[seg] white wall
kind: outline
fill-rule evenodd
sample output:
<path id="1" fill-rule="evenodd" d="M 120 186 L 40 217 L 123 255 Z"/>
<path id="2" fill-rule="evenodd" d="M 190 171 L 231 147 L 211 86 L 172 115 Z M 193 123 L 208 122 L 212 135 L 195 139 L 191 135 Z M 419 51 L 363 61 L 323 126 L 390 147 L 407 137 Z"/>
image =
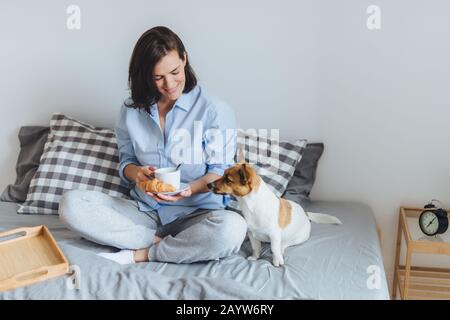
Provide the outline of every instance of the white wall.
<path id="1" fill-rule="evenodd" d="M 224 99 L 235 109 L 241 127 L 280 128 L 282 138 L 307 138 L 313 141 L 323 141 L 326 146 L 312 195 L 314 199 L 363 201 L 372 207 L 383 233 L 383 251 L 387 273 L 392 272 L 398 209 L 401 204 L 422 206 L 430 198 L 439 198 L 450 208 L 450 154 L 449 147 L 450 97 L 447 86 L 450 82 L 449 1 L 353 0 L 217 1 L 198 0 L 149 1 L 63 0 L 17 1 L 0 1 L 0 122 L 1 149 L 0 158 L 0 190 L 15 179 L 14 165 L 18 151 L 17 133 L 20 126 L 35 124 L 46 125 L 52 112 L 59 111 L 99 126 L 112 126 L 123 98 L 127 95 L 127 68 L 133 46 L 142 32 L 155 25 L 165 25 L 177 32 L 184 42 L 201 83 L 208 91 Z M 371 31 L 366 28 L 366 9 L 371 3 L 381 7 L 381 30 Z M 70 31 L 66 27 L 66 9 L 72 3 L 81 8 L 81 30 Z"/>
<path id="2" fill-rule="evenodd" d="M 320 1 L 314 6 L 316 28 L 318 32 L 317 63 L 315 71 L 318 78 L 316 114 L 320 128 L 319 135 L 326 145 L 326 149 L 312 197 L 324 199 L 339 199 L 358 200 L 369 204 L 374 211 L 383 234 L 383 249 L 386 271 L 392 276 L 399 207 L 403 205 L 422 206 L 433 197 L 439 199 L 450 208 L 450 95 L 449 91 L 450 75 L 450 21 L 448 17 L 450 3 L 445 1 L 373 1 Z M 382 30 L 370 31 L 365 27 L 362 14 L 369 4 L 379 4 L 382 14 Z M 438 259 L 424 255 L 416 263 L 450 266 L 450 259 Z"/>

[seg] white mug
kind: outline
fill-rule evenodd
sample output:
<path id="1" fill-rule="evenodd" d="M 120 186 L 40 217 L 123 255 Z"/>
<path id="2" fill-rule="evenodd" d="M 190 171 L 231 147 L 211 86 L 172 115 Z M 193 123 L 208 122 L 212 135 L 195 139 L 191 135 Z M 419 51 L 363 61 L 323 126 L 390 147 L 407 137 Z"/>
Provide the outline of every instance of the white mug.
<path id="1" fill-rule="evenodd" d="M 156 178 L 175 187 L 176 191 L 180 189 L 180 179 L 181 175 L 180 174 L 180 170 L 176 170 L 176 167 L 167 167 L 163 168 L 160 168 L 155 170 L 155 178 Z"/>

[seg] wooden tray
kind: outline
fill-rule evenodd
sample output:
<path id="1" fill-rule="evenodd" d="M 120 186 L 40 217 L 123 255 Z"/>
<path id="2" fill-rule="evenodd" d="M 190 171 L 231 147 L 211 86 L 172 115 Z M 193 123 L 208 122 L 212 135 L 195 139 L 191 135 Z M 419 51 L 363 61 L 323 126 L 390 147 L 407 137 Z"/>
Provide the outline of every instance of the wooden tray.
<path id="1" fill-rule="evenodd" d="M 40 226 L 25 228 L 19 228 L 0 233 L 0 292 L 31 284 L 62 275 L 68 272 L 69 264 L 66 258 L 46 226 L 42 225 Z"/>

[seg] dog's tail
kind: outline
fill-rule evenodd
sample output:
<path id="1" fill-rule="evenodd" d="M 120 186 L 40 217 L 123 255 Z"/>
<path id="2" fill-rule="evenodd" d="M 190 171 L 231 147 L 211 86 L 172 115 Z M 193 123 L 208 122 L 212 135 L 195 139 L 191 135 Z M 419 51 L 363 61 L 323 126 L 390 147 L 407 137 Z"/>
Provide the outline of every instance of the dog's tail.
<path id="1" fill-rule="evenodd" d="M 310 212 L 306 212 L 307 215 L 310 220 L 316 223 L 327 224 L 342 224 L 342 222 L 337 218 L 331 215 L 327 214 Z"/>

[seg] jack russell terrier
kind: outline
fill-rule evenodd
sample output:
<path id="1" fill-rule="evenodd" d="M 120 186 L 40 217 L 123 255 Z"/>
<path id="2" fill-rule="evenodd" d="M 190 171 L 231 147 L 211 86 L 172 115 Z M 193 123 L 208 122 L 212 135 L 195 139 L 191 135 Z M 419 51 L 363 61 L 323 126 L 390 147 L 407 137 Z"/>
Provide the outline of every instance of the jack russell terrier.
<path id="1" fill-rule="evenodd" d="M 206 185 L 214 194 L 231 195 L 236 197 L 248 226 L 248 237 L 251 243 L 253 254 L 247 258 L 251 260 L 256 260 L 260 257 L 261 242 L 270 242 L 273 255 L 273 265 L 277 267 L 284 264 L 283 255 L 286 247 L 302 243 L 309 239 L 311 227 L 310 220 L 317 223 L 334 224 L 342 224 L 338 218 L 327 214 L 305 212 L 300 205 L 292 201 L 277 197 L 257 174 L 251 165 L 242 160 L 239 163 L 227 169 L 222 177 Z"/>

